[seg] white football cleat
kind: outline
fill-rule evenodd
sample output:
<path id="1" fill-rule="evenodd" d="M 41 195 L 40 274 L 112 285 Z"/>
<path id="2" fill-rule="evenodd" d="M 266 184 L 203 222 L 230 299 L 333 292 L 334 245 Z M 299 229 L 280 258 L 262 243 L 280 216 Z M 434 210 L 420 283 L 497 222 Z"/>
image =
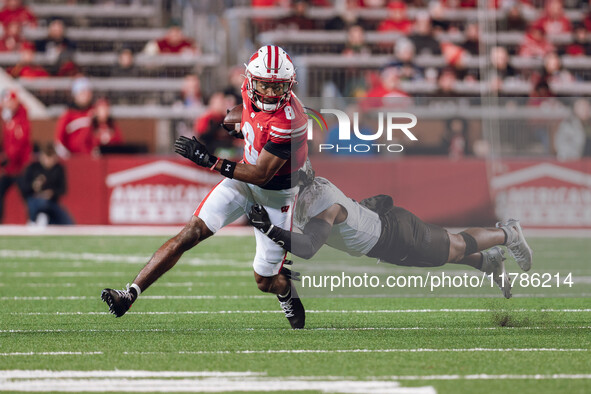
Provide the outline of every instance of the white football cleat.
<path id="1" fill-rule="evenodd" d="M 532 261 L 532 255 L 533 253 L 531 249 L 528 245 L 523 234 L 519 221 L 514 219 L 510 219 L 503 223 L 499 222 L 495 226 L 504 230 L 507 235 L 507 240 L 506 245 L 511 255 L 516 261 L 520 268 L 524 271 L 528 271 L 531 269 Z"/>
<path id="2" fill-rule="evenodd" d="M 482 252 L 483 260 L 481 270 L 487 274 L 492 275 L 493 282 L 500 288 L 503 293 L 504 297 L 508 299 L 512 297 L 511 290 L 511 284 L 510 279 L 505 270 L 504 263 L 505 258 L 504 255 L 504 250 L 498 246 L 496 246 Z"/>

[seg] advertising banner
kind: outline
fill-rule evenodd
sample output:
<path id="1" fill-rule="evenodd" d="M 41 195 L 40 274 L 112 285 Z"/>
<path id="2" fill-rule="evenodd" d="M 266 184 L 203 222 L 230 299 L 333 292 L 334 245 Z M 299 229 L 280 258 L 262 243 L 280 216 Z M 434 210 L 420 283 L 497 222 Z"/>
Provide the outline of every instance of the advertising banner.
<path id="1" fill-rule="evenodd" d="M 591 160 L 586 160 L 566 162 L 550 161 L 543 162 L 537 161 L 523 161 L 503 161 L 502 171 L 494 175 L 491 180 L 491 188 L 494 194 L 494 199 L 496 215 L 503 219 L 511 217 L 520 218 L 522 225 L 527 227 L 546 228 L 591 228 Z"/>
<path id="2" fill-rule="evenodd" d="M 221 175 L 199 169 L 191 163 L 186 164 L 170 160 L 161 160 L 129 158 L 114 158 L 107 161 L 107 174 L 105 180 L 107 191 L 105 198 L 108 202 L 108 224 L 164 225 L 179 224 L 185 223 L 201 201 L 216 183 L 222 179 Z"/>

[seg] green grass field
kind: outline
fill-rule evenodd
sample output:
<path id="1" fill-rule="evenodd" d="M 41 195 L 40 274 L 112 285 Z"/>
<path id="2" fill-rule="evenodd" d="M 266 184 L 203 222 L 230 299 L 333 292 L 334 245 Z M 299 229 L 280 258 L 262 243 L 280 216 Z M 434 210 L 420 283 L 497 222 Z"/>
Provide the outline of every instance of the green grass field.
<path id="1" fill-rule="evenodd" d="M 498 392 L 541 393 L 591 393 L 591 282 L 589 239 L 530 239 L 535 255 L 533 272 L 573 275 L 574 287 L 514 288 L 512 300 L 505 300 L 497 289 L 393 290 L 390 297 L 368 298 L 303 298 L 307 312 L 307 329 L 291 331 L 274 296 L 257 291 L 250 265 L 255 243 L 251 237 L 214 237 L 186 254 L 176 267 L 147 290 L 126 316 L 115 320 L 99 297 L 102 287 L 121 288 L 129 282 L 166 237 L 45 237 L 0 237 L 0 390 L 7 391 L 200 391 L 233 392 L 243 391 L 395 393 L 399 392 L 478 393 Z M 325 247 L 318 258 L 374 270 L 375 260 L 347 258 Z M 425 271 L 385 265 L 378 266 L 398 275 Z M 506 261 L 510 271 L 518 271 L 514 262 Z M 295 264 L 299 269 L 315 263 Z"/>

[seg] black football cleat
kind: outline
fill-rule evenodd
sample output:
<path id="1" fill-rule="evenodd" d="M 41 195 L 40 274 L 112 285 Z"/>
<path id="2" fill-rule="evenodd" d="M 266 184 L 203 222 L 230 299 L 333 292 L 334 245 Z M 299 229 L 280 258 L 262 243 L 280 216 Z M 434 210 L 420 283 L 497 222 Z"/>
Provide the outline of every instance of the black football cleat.
<path id="1" fill-rule="evenodd" d="M 285 297 L 281 297 L 278 295 L 277 297 L 286 317 L 291 325 L 292 329 L 303 329 L 305 325 L 305 310 L 303 305 L 294 287 L 290 285 L 290 290 L 289 294 Z"/>
<path id="2" fill-rule="evenodd" d="M 124 315 L 130 308 L 134 301 L 133 295 L 129 291 L 129 286 L 128 289 L 124 290 L 104 289 L 101 294 L 101 299 L 108 304 L 110 313 L 114 314 L 116 317 L 120 317 Z"/>

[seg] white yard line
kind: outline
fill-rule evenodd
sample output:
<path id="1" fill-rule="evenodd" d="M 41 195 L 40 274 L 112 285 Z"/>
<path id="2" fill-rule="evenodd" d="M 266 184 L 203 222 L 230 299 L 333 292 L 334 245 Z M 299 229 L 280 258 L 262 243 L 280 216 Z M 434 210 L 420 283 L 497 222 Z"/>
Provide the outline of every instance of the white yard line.
<path id="1" fill-rule="evenodd" d="M 44 378 L 168 378 L 191 377 L 249 377 L 266 375 L 265 373 L 248 371 L 242 372 L 202 371 L 159 371 L 137 370 L 97 370 L 89 371 L 67 370 L 58 371 L 46 370 L 0 370 L 0 379 L 21 379 Z"/>
<path id="2" fill-rule="evenodd" d="M 94 332 L 101 333 L 122 333 L 127 332 L 131 333 L 148 332 L 238 332 L 268 332 L 287 331 L 291 332 L 291 328 L 272 328 L 250 327 L 244 327 L 240 328 L 196 328 L 174 329 L 8 329 L 0 330 L 0 333 L 86 333 Z M 591 326 L 560 326 L 542 327 L 538 326 L 528 327 L 522 327 L 325 327 L 307 328 L 306 331 L 471 331 L 494 330 L 562 330 L 590 330 Z"/>
<path id="3" fill-rule="evenodd" d="M 184 226 L 126 226 L 92 225 L 60 226 L 48 226 L 44 228 L 22 225 L 0 225 L 0 236 L 40 236 L 55 235 L 78 236 L 172 236 L 177 234 Z M 216 236 L 253 236 L 253 229 L 249 226 L 226 226 L 216 233 Z"/>
<path id="4" fill-rule="evenodd" d="M 591 309 L 586 308 L 578 309 L 533 309 L 521 308 L 519 309 L 509 309 L 505 310 L 489 309 L 407 309 L 385 310 L 306 310 L 306 313 L 334 313 L 349 314 L 353 313 L 358 314 L 380 314 L 409 313 L 464 313 L 513 312 L 534 312 L 579 313 L 590 313 Z M 156 311 L 134 312 L 128 312 L 128 314 L 149 315 L 179 315 L 186 314 L 190 315 L 195 314 L 250 314 L 283 313 L 283 311 L 277 310 L 221 310 L 217 311 Z M 108 312 L 79 312 L 9 312 L 13 315 L 99 315 L 108 314 Z"/>
<path id="5" fill-rule="evenodd" d="M 270 391 L 275 392 L 293 392 L 295 387 L 299 391 L 309 391 L 329 393 L 366 393 L 389 394 L 435 394 L 436 390 L 432 386 L 401 388 L 399 383 L 394 381 L 312 381 L 301 380 L 293 381 L 277 378 L 253 379 L 222 378 L 184 379 L 37 379 L 11 381 L 0 383 L 0 390 L 9 391 L 82 392 L 191 392 L 195 393 L 252 392 Z"/>
<path id="6" fill-rule="evenodd" d="M 101 355 L 105 353 L 99 351 L 93 352 L 66 351 L 56 351 L 54 352 L 10 352 L 0 353 L 0 356 L 53 356 L 76 355 Z"/>
<path id="7" fill-rule="evenodd" d="M 348 353 L 428 353 L 449 352 L 453 353 L 458 352 L 556 352 L 591 352 L 591 349 L 573 348 L 412 348 L 408 349 L 402 348 L 395 348 L 391 349 L 281 349 L 259 350 L 232 350 L 226 351 L 222 350 L 212 351 L 189 351 L 167 352 L 124 352 L 121 354 L 130 355 L 163 355 L 168 354 L 191 355 L 207 355 L 230 354 L 240 355 L 245 354 L 325 354 Z"/>
<path id="8" fill-rule="evenodd" d="M 106 277 L 129 276 L 133 274 L 127 272 L 115 271 L 101 272 L 79 271 L 66 271 L 52 272 L 29 271 L 25 272 L 10 272 L 1 274 L 4 277 L 29 278 L 70 277 L 88 277 L 92 278 L 101 277 Z M 234 277 L 253 276 L 252 270 L 244 271 L 229 270 L 225 271 L 173 271 L 167 273 L 167 276 L 182 277 Z"/>
<path id="9" fill-rule="evenodd" d="M 481 374 L 474 374 L 472 375 L 442 375 L 410 376 L 392 376 L 388 377 L 396 380 L 417 381 L 442 380 L 579 380 L 583 379 L 586 380 L 591 379 L 591 374 L 521 374 L 523 375 L 515 374 L 501 374 L 497 375 Z"/>
<path id="10" fill-rule="evenodd" d="M 0 249 L 0 259 L 24 259 L 47 260 L 63 260 L 72 261 L 77 264 L 80 261 L 87 261 L 93 264 L 105 264 L 114 263 L 118 264 L 122 263 L 131 264 L 145 264 L 149 259 L 151 255 L 133 255 L 119 254 L 97 253 L 86 253 L 62 252 L 34 250 L 22 250 Z M 183 264 L 191 266 L 220 266 L 243 267 L 248 267 L 249 261 L 240 261 L 224 259 L 208 258 L 193 258 L 183 258 Z"/>
<path id="11" fill-rule="evenodd" d="M 177 296 L 173 295 L 144 295 L 141 299 L 154 300 L 164 300 L 183 299 L 190 300 L 213 299 L 272 299 L 272 295 L 192 295 L 181 295 Z M 97 300 L 98 296 L 35 296 L 25 297 L 15 296 L 13 297 L 6 296 L 0 297 L 0 301 L 43 301 L 66 300 Z"/>
<path id="12" fill-rule="evenodd" d="M 103 288 L 112 285 L 105 282 L 103 283 L 94 283 L 87 281 L 79 283 L 68 282 L 60 283 L 33 283 L 29 282 L 25 283 L 4 283 L 0 282 L 0 287 L 31 287 L 35 288 L 40 287 L 46 287 L 50 288 L 55 287 L 99 287 Z M 238 282 L 222 282 L 216 281 L 215 283 L 205 282 L 164 282 L 153 285 L 155 287 L 195 287 L 228 286 L 252 286 L 252 283 Z"/>
<path id="13" fill-rule="evenodd" d="M 276 378 L 271 378 L 261 374 L 250 372 L 131 371 L 61 371 L 18 370 L 14 371 L 0 371 L 0 391 L 46 391 L 69 392 L 107 392 L 111 391 L 126 392 L 207 392 L 292 391 L 296 388 L 300 391 L 319 391 L 329 393 L 368 393 L 389 394 L 436 393 L 432 386 L 407 388 L 400 386 L 400 381 L 502 380 L 591 380 L 591 374 L 502 374 L 494 375 L 484 374 L 462 375 L 419 375 L 372 377 L 365 380 L 339 376 L 299 376 Z"/>
<path id="14" fill-rule="evenodd" d="M 367 353 L 459 353 L 499 352 L 501 353 L 508 352 L 591 352 L 591 349 L 577 348 L 401 348 L 379 349 L 367 349 L 280 349 L 258 350 L 226 350 L 204 351 L 180 351 L 164 352 L 140 351 L 122 352 L 121 354 L 134 356 L 141 355 L 222 355 L 230 354 L 234 355 L 257 354 L 312 354 Z M 24 356 L 61 356 L 68 355 L 81 356 L 103 355 L 104 353 L 99 351 L 93 352 L 77 352 L 59 351 L 51 352 L 10 352 L 0 353 L 1 357 Z"/>

